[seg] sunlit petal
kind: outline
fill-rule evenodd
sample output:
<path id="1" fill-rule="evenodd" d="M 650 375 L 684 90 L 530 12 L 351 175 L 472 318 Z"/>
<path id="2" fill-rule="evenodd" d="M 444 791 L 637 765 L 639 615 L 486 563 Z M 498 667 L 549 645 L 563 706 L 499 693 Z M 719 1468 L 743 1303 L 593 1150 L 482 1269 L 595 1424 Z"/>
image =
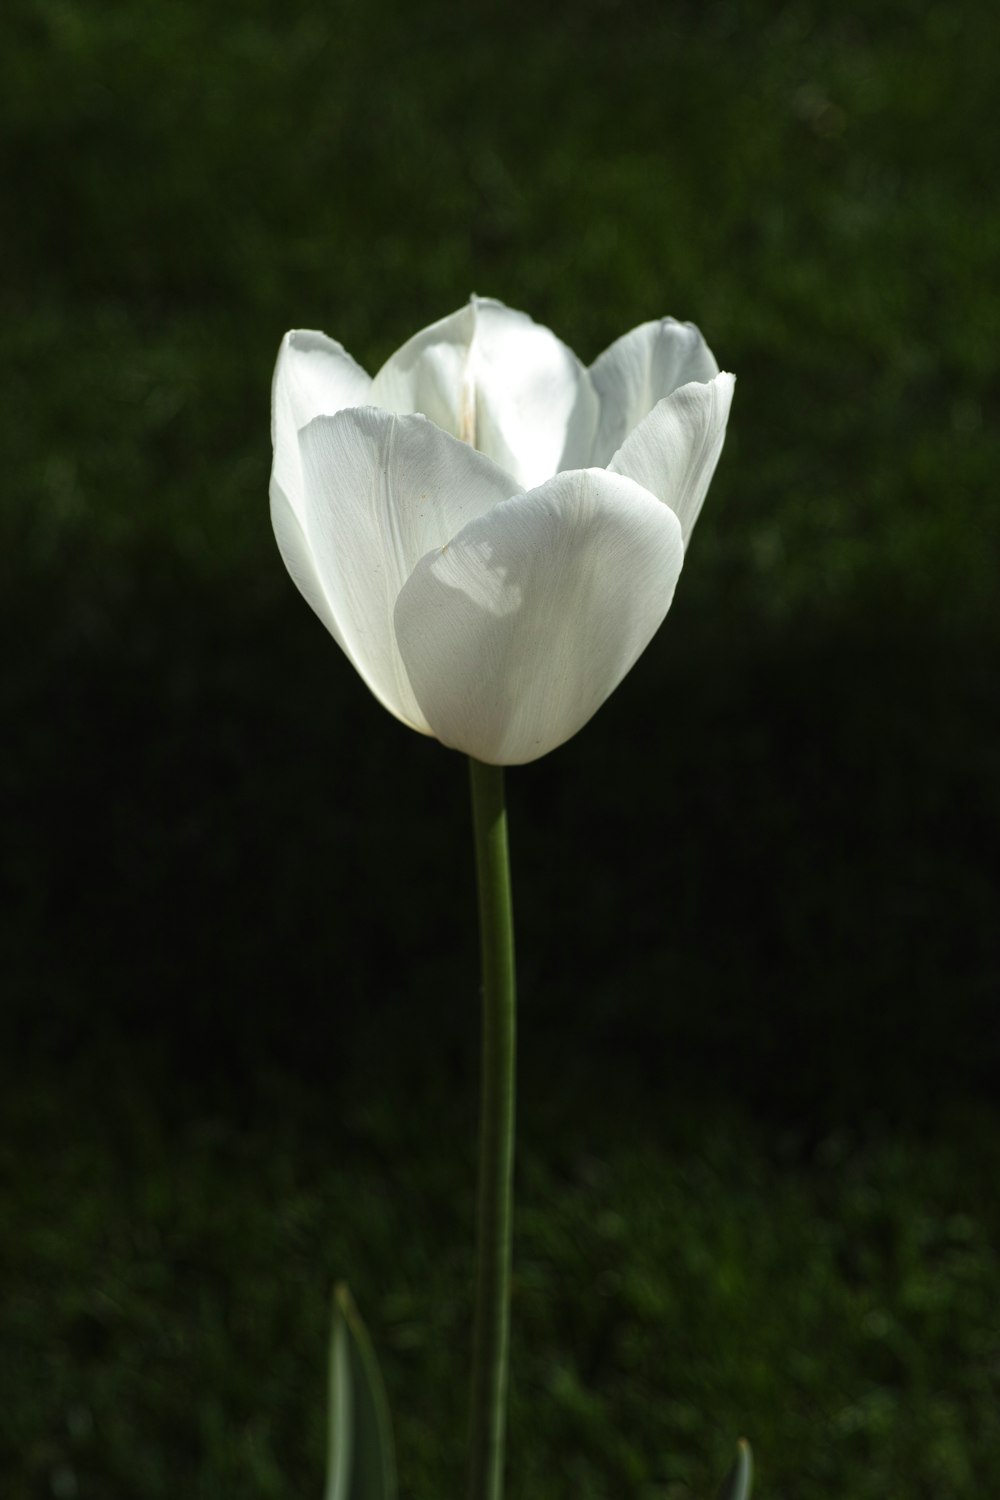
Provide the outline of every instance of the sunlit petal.
<path id="1" fill-rule="evenodd" d="M 356 406 L 370 400 L 371 378 L 336 341 L 319 332 L 308 330 L 291 330 L 282 340 L 272 381 L 271 423 L 273 451 L 271 486 L 273 509 L 275 485 L 280 489 L 286 501 L 297 515 L 301 514 L 301 467 L 298 443 L 298 432 L 317 415 L 332 415 L 343 408 Z"/>
<path id="2" fill-rule="evenodd" d="M 523 485 L 536 485 L 560 470 L 589 462 L 597 419 L 597 400 L 588 373 L 573 353 L 547 329 L 494 300 L 474 297 L 466 307 L 423 330 L 392 356 L 373 379 L 372 402 L 396 413 L 420 411 L 442 428 L 495 460 Z"/>
<path id="3" fill-rule="evenodd" d="M 718 375 L 718 365 L 696 325 L 665 318 L 640 325 L 614 342 L 591 366 L 590 374 L 600 402 L 598 430 L 591 462 L 605 467 L 630 431 L 663 399 L 690 381 L 706 382 Z"/>
<path id="4" fill-rule="evenodd" d="M 394 614 L 399 649 L 423 717 L 437 738 L 484 761 L 503 764 L 530 762 L 576 734 L 615 688 L 648 643 L 669 608 L 684 557 L 680 526 L 672 511 L 628 478 L 593 469 L 563 473 L 535 490 L 493 507 L 443 546 L 423 557 L 399 595 Z"/>
<path id="5" fill-rule="evenodd" d="M 680 519 L 686 546 L 699 514 L 723 446 L 735 381 L 734 375 L 724 372 L 708 382 L 687 384 L 659 403 L 625 440 L 609 464 L 609 471 L 625 474 L 657 496 L 675 512 Z"/>

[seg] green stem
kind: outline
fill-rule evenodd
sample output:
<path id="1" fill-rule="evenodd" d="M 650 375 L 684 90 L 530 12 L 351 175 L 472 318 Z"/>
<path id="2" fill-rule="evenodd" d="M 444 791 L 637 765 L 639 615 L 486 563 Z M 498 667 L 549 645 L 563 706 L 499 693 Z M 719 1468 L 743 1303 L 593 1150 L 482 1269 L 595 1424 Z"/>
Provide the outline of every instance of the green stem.
<path id="1" fill-rule="evenodd" d="M 515 982 L 513 925 L 503 769 L 470 759 L 471 784 L 479 903 L 483 1010 L 481 1119 L 477 1245 L 477 1273 L 472 1378 L 468 1500 L 502 1500 L 508 1366 L 515 1092 Z"/>

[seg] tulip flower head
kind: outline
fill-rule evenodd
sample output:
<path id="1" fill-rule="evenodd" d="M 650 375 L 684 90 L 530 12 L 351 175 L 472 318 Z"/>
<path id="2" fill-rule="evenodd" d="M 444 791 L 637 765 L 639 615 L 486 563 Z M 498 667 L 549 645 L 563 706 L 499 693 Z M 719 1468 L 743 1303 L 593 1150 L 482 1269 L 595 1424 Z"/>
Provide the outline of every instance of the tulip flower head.
<path id="1" fill-rule="evenodd" d="M 695 326 L 667 319 L 644 324 L 614 342 L 588 369 L 548 330 L 494 300 L 473 297 L 468 305 L 412 337 L 372 378 L 333 340 L 319 332 L 291 331 L 282 341 L 273 381 L 271 515 L 279 550 L 295 584 L 381 703 L 406 724 L 484 762 L 500 765 L 530 762 L 565 742 L 591 718 L 645 649 L 669 609 L 689 539 L 722 449 L 733 389 Z"/>

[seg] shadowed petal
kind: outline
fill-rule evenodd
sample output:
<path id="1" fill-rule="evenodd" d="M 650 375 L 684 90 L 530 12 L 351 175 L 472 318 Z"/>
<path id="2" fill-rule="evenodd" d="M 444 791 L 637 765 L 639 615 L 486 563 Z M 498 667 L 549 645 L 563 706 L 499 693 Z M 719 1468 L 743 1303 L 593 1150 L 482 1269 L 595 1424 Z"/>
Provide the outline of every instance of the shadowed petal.
<path id="1" fill-rule="evenodd" d="M 650 640 L 668 610 L 684 558 L 680 527 L 672 511 L 629 479 L 596 469 L 563 473 L 537 489 L 493 507 L 444 546 L 422 558 L 401 591 L 394 611 L 397 640 L 417 702 L 431 731 L 446 744 L 493 764 L 517 764 L 542 756 L 578 732 L 619 683 Z"/>
<path id="2" fill-rule="evenodd" d="M 301 534 L 314 570 L 305 585 L 320 584 L 323 612 L 290 566 L 294 579 L 382 704 L 413 727 L 428 733 L 426 721 L 414 698 L 396 646 L 392 615 L 398 592 L 420 557 L 518 490 L 516 483 L 490 460 L 448 436 L 422 416 L 398 417 L 369 406 L 315 418 L 300 434 L 303 481 L 303 520 Z"/>
<path id="3" fill-rule="evenodd" d="M 270 498 L 270 511 L 273 530 L 280 554 L 290 576 L 300 592 L 340 646 L 347 649 L 326 594 L 300 520 L 281 487 L 272 480 Z"/>
<path id="4" fill-rule="evenodd" d="M 659 403 L 626 439 L 612 459 L 608 470 L 628 475 L 668 505 L 679 517 L 686 547 L 722 451 L 735 382 L 733 374 L 723 372 L 705 384 L 691 383 Z"/>

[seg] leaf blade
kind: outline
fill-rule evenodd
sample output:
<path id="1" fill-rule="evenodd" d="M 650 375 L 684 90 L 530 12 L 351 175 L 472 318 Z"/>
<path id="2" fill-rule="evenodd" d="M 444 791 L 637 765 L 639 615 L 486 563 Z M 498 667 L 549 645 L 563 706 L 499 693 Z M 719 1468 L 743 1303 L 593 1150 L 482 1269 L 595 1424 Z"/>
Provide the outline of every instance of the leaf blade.
<path id="1" fill-rule="evenodd" d="M 371 1342 L 346 1286 L 341 1283 L 334 1290 L 329 1357 L 328 1461 L 325 1500 L 396 1500 L 397 1491 L 394 1450 L 388 1404 L 382 1378 Z"/>
<path id="2" fill-rule="evenodd" d="M 751 1447 L 745 1439 L 739 1439 L 737 1457 L 718 1494 L 718 1500 L 751 1500 L 753 1480 L 753 1465 Z"/>

